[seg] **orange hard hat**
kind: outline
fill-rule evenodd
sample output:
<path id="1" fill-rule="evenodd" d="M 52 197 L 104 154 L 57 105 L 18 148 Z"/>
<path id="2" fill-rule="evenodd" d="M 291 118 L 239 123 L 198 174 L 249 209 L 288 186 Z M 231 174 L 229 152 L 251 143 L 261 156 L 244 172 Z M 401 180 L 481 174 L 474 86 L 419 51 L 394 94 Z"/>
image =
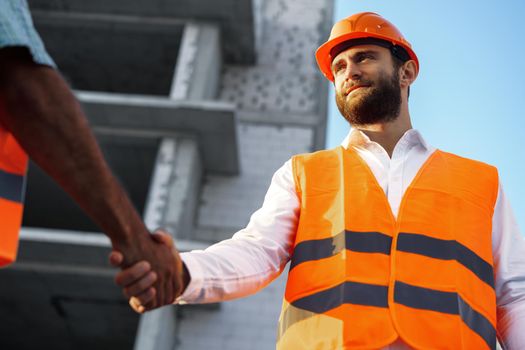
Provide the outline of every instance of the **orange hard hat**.
<path id="1" fill-rule="evenodd" d="M 316 60 L 321 71 L 330 82 L 334 80 L 331 70 L 331 64 L 336 55 L 345 49 L 360 44 L 374 44 L 387 47 L 391 50 L 392 54 L 405 61 L 410 60 L 414 60 L 419 70 L 419 61 L 410 44 L 403 36 L 399 30 L 391 23 L 376 13 L 368 12 L 364 12 L 355 14 L 339 21 L 333 26 L 328 40 L 317 49 L 316 54 Z"/>

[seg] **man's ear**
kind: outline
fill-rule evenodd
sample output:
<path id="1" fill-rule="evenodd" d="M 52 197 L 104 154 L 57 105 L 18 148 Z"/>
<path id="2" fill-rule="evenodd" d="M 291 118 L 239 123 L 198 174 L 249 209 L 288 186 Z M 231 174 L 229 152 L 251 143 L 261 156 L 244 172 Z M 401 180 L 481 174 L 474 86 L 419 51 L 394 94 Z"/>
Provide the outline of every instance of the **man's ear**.
<path id="1" fill-rule="evenodd" d="M 399 80 L 402 87 L 407 86 L 407 87 L 411 85 L 416 79 L 418 74 L 418 69 L 416 64 L 414 60 L 410 60 L 406 62 L 400 67 L 400 80 Z"/>

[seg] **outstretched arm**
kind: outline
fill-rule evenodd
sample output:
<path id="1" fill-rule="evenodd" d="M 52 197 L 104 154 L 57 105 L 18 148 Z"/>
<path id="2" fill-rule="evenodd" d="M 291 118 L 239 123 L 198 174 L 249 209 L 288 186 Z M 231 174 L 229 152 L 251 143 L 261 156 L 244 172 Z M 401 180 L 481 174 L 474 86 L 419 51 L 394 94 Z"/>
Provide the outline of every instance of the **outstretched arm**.
<path id="1" fill-rule="evenodd" d="M 0 124 L 13 135 L 29 156 L 63 188 L 109 237 L 114 248 L 124 253 L 123 267 L 128 266 L 140 260 L 147 260 L 158 277 L 156 303 L 161 304 L 171 301 L 181 287 L 181 264 L 176 262 L 170 248 L 153 240 L 125 192 L 110 171 L 103 157 L 80 106 L 66 82 L 55 69 L 34 63 L 28 51 L 21 47 L 0 48 Z"/>
<path id="2" fill-rule="evenodd" d="M 252 294 L 264 287 L 279 275 L 288 261 L 296 230 L 299 214 L 299 199 L 296 192 L 292 174 L 291 164 L 288 160 L 275 174 L 262 207 L 253 214 L 246 228 L 236 233 L 232 238 L 216 244 L 204 250 L 182 253 L 181 257 L 187 270 L 185 274 L 184 290 L 179 300 L 180 303 L 202 303 L 223 301 Z M 124 294 L 130 299 L 130 304 L 135 311 L 142 312 L 151 308 L 140 306 L 149 301 L 153 292 L 150 288 L 152 279 L 147 264 L 140 263 L 122 271 L 117 276 L 116 282 L 124 289 Z M 113 264 L 118 264 L 119 252 L 113 252 L 111 256 Z"/>

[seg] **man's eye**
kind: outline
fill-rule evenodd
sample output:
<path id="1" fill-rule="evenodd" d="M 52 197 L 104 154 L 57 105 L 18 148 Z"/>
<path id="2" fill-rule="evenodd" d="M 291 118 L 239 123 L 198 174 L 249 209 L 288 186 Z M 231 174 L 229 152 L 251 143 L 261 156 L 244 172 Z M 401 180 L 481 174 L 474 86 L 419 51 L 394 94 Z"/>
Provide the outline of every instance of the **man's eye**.
<path id="1" fill-rule="evenodd" d="M 337 73 L 338 73 L 344 70 L 345 69 L 345 65 L 343 64 L 336 64 L 334 68 L 334 72 Z"/>
<path id="2" fill-rule="evenodd" d="M 368 59 L 372 59 L 374 58 L 373 55 L 369 54 L 361 54 L 363 55 L 358 55 L 357 57 L 357 61 L 360 62 L 364 61 Z"/>

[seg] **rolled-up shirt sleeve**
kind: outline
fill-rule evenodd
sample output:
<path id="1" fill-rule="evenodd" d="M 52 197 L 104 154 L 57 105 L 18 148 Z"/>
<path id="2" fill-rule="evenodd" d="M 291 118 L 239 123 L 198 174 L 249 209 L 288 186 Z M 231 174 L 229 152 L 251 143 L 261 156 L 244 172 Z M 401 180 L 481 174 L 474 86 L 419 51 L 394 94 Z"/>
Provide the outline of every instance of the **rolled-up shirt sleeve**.
<path id="1" fill-rule="evenodd" d="M 299 199 L 295 189 L 291 163 L 290 159 L 279 169 L 275 172 L 261 208 L 252 215 L 247 226 L 233 235 L 233 237 L 215 244 L 204 250 L 197 250 L 180 254 L 191 276 L 190 282 L 183 294 L 177 299 L 177 303 L 195 303 L 218 302 L 248 295 L 256 292 L 274 280 L 283 270 L 290 258 L 290 251 L 295 236 L 299 213 Z"/>
<path id="2" fill-rule="evenodd" d="M 495 285 L 497 300 L 497 332 L 500 343 L 504 349 L 525 349 L 525 240 L 521 234 L 509 202 L 500 186 L 493 219 L 493 250 L 495 273 Z"/>
<path id="3" fill-rule="evenodd" d="M 27 48 L 35 63 L 45 65 L 56 68 L 56 64 L 47 52 L 41 39 L 34 26 L 28 7 L 27 0 L 2 0 L 0 3 L 0 49 L 7 47 L 23 47 Z"/>

